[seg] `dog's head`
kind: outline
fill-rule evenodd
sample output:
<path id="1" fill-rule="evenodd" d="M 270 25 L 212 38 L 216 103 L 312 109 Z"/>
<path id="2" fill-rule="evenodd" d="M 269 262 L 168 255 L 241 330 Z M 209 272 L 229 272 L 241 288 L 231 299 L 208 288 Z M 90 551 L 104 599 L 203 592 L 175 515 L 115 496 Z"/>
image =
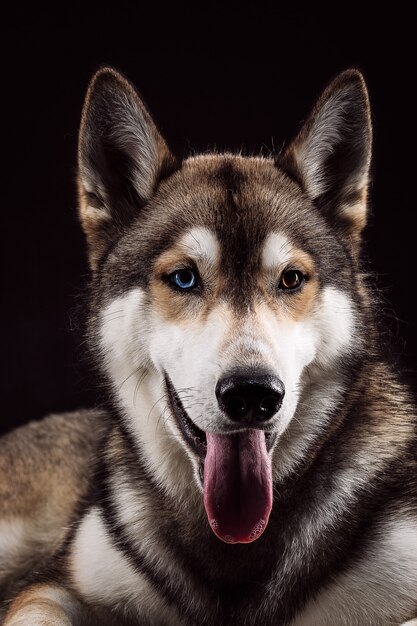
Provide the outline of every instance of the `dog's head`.
<path id="1" fill-rule="evenodd" d="M 145 458 L 162 485 L 172 490 L 184 489 L 194 470 L 194 489 L 200 479 L 204 482 L 204 500 L 212 529 L 227 542 L 247 542 L 257 538 L 265 528 L 271 507 L 272 480 L 289 472 L 327 428 L 345 388 L 346 373 L 360 354 L 364 293 L 358 269 L 360 238 L 366 220 L 371 138 L 369 105 L 363 78 L 357 71 L 345 71 L 326 89 L 296 139 L 275 159 L 209 154 L 180 161 L 172 155 L 135 89 L 116 71 L 104 68 L 93 77 L 84 106 L 79 143 L 80 218 L 87 237 L 94 284 L 92 325 L 95 346 L 127 426 L 139 442 Z"/>

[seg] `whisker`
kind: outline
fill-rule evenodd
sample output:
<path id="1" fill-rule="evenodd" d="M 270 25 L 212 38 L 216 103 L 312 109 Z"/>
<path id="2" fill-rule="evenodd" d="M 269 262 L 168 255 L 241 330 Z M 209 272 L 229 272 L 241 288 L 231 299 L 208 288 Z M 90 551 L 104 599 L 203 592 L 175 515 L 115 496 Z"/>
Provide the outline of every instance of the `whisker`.
<path id="1" fill-rule="evenodd" d="M 133 405 L 134 409 L 136 407 L 137 395 L 139 391 L 140 386 L 148 374 L 150 370 L 145 369 L 143 374 L 142 375 L 138 380 L 135 386 L 133 397 Z"/>
<path id="2" fill-rule="evenodd" d="M 119 392 L 120 391 L 123 385 L 134 375 L 139 372 L 142 368 L 141 366 L 139 367 L 134 369 L 122 382 L 118 387 Z"/>

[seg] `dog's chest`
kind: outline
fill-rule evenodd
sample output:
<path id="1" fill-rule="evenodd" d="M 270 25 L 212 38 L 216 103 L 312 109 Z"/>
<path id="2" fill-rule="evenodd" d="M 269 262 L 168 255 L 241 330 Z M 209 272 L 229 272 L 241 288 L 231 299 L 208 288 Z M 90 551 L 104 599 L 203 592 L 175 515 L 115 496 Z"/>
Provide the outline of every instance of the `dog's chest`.
<path id="1" fill-rule="evenodd" d="M 215 587 L 203 589 L 204 575 L 196 582 L 195 577 L 185 570 L 184 563 L 174 561 L 171 554 L 159 554 L 148 547 L 148 557 L 142 561 L 142 565 L 124 553 L 122 547 L 114 544 L 98 511 L 93 509 L 84 520 L 78 531 L 69 560 L 69 568 L 74 587 L 88 604 L 108 605 L 140 621 L 162 624 L 221 624 L 242 623 L 247 619 L 252 624 L 305 626 L 364 623 L 390 624 L 399 619 L 407 619 L 417 607 L 417 521 L 405 518 L 390 521 L 380 533 L 380 540 L 356 562 L 332 580 L 301 608 L 285 581 L 293 581 L 298 560 L 294 554 L 289 558 L 260 585 L 258 580 L 239 589 L 240 575 L 236 572 L 236 585 L 231 584 L 222 591 Z M 205 564 L 196 562 L 194 573 Z M 259 571 L 258 564 L 254 564 L 254 570 Z M 296 614 L 292 622 L 289 616 Z"/>
<path id="2" fill-rule="evenodd" d="M 337 623 L 343 626 L 350 626 L 354 624 L 399 624 L 413 616 L 417 609 L 417 519 L 403 515 L 388 520 L 379 528 L 378 537 L 372 545 L 344 571 L 335 577 L 309 601 L 293 622 L 291 626 L 332 626 Z"/>

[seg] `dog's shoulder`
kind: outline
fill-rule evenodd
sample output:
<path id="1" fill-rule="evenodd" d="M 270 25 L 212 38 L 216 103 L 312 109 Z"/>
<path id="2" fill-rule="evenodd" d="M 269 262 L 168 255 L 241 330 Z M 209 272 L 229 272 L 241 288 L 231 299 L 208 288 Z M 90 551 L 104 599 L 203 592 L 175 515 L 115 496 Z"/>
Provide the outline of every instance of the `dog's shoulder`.
<path id="1" fill-rule="evenodd" d="M 98 450 L 106 431 L 106 415 L 104 411 L 87 410 L 49 416 L 40 421 L 34 421 L 7 434 L 0 441 L 0 583 L 11 576 L 20 575 L 29 569 L 33 560 L 50 555 L 66 534 L 79 504 L 88 494 Z"/>
<path id="2" fill-rule="evenodd" d="M 106 429 L 106 417 L 104 411 L 87 410 L 49 416 L 40 421 L 34 421 L 7 434 L 0 439 L 0 517 L 23 514 L 28 507 L 33 516 L 33 507 L 45 499 L 45 493 L 57 488 L 63 488 L 70 482 L 82 489 L 86 478 L 86 466 L 94 456 Z M 29 495 L 30 501 L 22 499 Z"/>

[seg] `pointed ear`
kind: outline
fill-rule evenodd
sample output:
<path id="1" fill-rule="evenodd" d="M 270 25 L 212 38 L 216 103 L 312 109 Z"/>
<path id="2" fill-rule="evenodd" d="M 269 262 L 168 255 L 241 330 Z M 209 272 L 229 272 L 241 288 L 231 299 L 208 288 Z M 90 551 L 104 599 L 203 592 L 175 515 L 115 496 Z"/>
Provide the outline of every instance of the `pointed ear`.
<path id="1" fill-rule="evenodd" d="M 79 212 L 82 225 L 87 237 L 91 267 L 95 269 L 109 244 L 131 220 L 152 195 L 160 180 L 175 169 L 176 162 L 134 87 L 113 68 L 103 68 L 94 75 L 90 83 L 83 108 L 79 137 L 78 167 Z"/>
<path id="2" fill-rule="evenodd" d="M 362 74 L 356 70 L 347 70 L 339 75 L 326 89 L 299 133 L 277 161 L 290 175 L 297 180 L 316 205 L 332 219 L 351 240 L 354 250 L 358 252 L 361 233 L 366 223 L 367 211 L 367 192 L 371 154 L 372 134 L 368 94 Z"/>

